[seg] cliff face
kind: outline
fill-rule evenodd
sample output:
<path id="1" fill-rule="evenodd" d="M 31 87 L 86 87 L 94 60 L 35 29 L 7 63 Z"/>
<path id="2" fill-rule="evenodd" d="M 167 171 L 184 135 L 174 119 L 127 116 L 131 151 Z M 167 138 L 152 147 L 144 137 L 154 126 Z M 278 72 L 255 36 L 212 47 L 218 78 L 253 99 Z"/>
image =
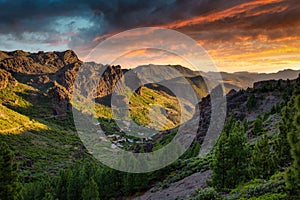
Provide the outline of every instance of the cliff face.
<path id="1" fill-rule="evenodd" d="M 3 89 L 5 89 L 9 83 L 13 85 L 17 85 L 18 82 L 16 80 L 10 73 L 2 69 L 0 69 L 0 90 Z"/>
<path id="2" fill-rule="evenodd" d="M 67 91 L 73 91 L 73 87 L 78 73 L 79 68 L 82 67 L 84 71 L 81 76 L 79 82 L 82 94 L 87 97 L 94 98 L 101 98 L 106 96 L 112 93 L 117 83 L 123 76 L 123 72 L 120 66 L 111 66 L 109 65 L 105 66 L 100 64 L 92 63 L 74 63 L 68 65 L 61 69 L 56 73 L 56 81 L 61 85 L 66 88 Z M 98 85 L 94 81 L 99 81 Z M 89 90 L 91 93 L 87 94 Z M 91 88 L 94 90 L 90 91 L 90 89 Z M 97 85 L 97 87 L 94 86 Z"/>
<path id="3" fill-rule="evenodd" d="M 43 53 L 45 52 L 32 53 L 26 52 L 19 50 L 11 52 L 1 52 L 0 63 L 0 68 L 4 69 L 10 72 L 16 73 L 27 74 L 37 74 L 54 73 L 63 67 L 69 64 L 76 63 L 80 63 L 81 62 L 73 51 L 69 50 L 62 52 L 49 52 Z"/>
<path id="4" fill-rule="evenodd" d="M 249 122 L 253 122 L 259 115 L 263 117 L 265 113 L 269 113 L 271 110 L 277 106 L 281 106 L 290 96 L 294 86 L 297 80 L 269 80 L 267 81 L 262 81 L 254 83 L 254 87 L 246 90 L 242 90 L 238 91 L 232 90 L 226 95 L 227 119 L 231 114 L 237 120 L 243 121 L 246 118 Z M 203 98 L 201 102 L 199 102 L 197 109 L 201 110 L 200 111 L 200 120 L 199 127 L 197 135 L 197 140 L 202 143 L 210 124 L 211 110 L 211 99 L 209 94 L 207 97 Z M 253 96 L 255 103 L 252 107 L 247 106 L 250 96 Z"/>
<path id="5" fill-rule="evenodd" d="M 100 98 L 111 94 L 116 84 L 123 76 L 123 72 L 120 66 L 105 66 L 93 63 L 84 63 L 78 59 L 77 55 L 73 51 L 69 50 L 62 52 L 45 52 L 31 53 L 18 50 L 19 51 L 8 52 L 0 51 L 0 89 L 5 88 L 9 82 L 15 84 L 17 83 L 16 79 L 23 83 L 31 85 L 44 91 L 44 94 L 51 98 L 55 115 L 62 115 L 65 110 L 70 110 L 71 108 L 69 103 L 78 71 L 82 67 L 90 71 L 89 72 L 81 83 L 83 92 L 88 90 L 91 85 L 90 80 L 95 80 L 99 81 L 98 86 L 93 90 L 91 94 L 83 94 L 93 98 Z"/>

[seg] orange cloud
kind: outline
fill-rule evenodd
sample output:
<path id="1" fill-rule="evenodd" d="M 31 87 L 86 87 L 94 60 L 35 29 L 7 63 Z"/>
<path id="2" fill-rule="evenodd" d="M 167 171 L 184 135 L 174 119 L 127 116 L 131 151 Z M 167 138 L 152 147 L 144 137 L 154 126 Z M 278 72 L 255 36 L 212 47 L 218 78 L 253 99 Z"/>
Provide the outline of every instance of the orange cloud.
<path id="1" fill-rule="evenodd" d="M 259 10 L 255 11 L 255 9 L 265 5 L 283 2 L 283 0 L 255 0 L 257 1 L 253 1 L 245 3 L 220 11 L 203 16 L 198 16 L 191 19 L 178 21 L 168 24 L 162 26 L 169 28 L 179 28 L 181 27 L 194 25 L 202 23 L 206 23 L 224 19 L 228 17 L 237 16 L 241 14 L 245 14 L 246 17 L 256 16 L 261 14 L 270 13 L 275 13 L 284 11 L 288 7 L 279 8 L 281 7 L 272 8 L 265 10 Z"/>
<path id="2" fill-rule="evenodd" d="M 253 1 L 242 3 L 226 9 L 212 12 L 204 15 L 200 15 L 187 19 L 172 22 L 159 26 L 178 30 L 192 37 L 207 50 L 222 71 L 239 71 L 243 70 L 252 71 L 260 71 L 271 72 L 276 70 L 285 68 L 300 69 L 300 61 L 299 57 L 300 53 L 300 37 L 298 33 L 300 26 L 290 27 L 284 27 L 283 24 L 287 11 L 293 11 L 292 5 L 283 0 L 253 0 Z M 180 59 L 175 56 L 161 52 L 157 52 L 147 49 L 142 49 L 126 54 L 116 61 L 116 64 L 120 64 L 126 67 L 133 67 L 144 64 L 181 64 L 187 66 L 189 64 Z M 118 33 L 111 33 L 94 37 L 93 43 L 96 43 Z M 270 25 L 264 22 L 270 22 L 270 16 L 281 16 L 281 24 L 279 27 L 275 17 Z M 170 49 L 186 48 L 177 44 Z M 135 32 L 139 35 L 146 35 L 151 33 L 144 33 Z M 272 29 L 275 25 L 278 29 Z M 293 15 L 289 15 L 290 20 Z"/>

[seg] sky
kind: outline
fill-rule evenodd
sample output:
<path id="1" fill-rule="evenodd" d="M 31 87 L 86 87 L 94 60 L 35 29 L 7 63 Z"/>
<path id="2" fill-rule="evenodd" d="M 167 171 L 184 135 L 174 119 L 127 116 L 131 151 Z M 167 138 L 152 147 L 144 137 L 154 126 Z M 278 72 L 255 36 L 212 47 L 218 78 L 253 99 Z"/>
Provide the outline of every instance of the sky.
<path id="1" fill-rule="evenodd" d="M 41 51 L 60 51 L 68 49 L 74 50 L 81 60 L 86 60 L 90 51 L 107 38 L 126 30 L 143 27 L 156 27 L 167 28 L 178 31 L 192 38 L 202 46 L 211 57 L 220 71 L 234 72 L 239 71 L 264 72 L 274 72 L 284 69 L 300 69 L 300 7 L 299 0 L 187 0 L 154 0 L 150 1 L 138 0 L 48 0 L 0 0 L 0 50 L 10 51 L 20 49 L 32 52 Z M 123 62 L 133 56 L 145 59 L 140 63 L 169 64 L 181 64 L 180 60 L 159 51 L 155 53 L 152 49 L 142 49 L 123 56 Z"/>

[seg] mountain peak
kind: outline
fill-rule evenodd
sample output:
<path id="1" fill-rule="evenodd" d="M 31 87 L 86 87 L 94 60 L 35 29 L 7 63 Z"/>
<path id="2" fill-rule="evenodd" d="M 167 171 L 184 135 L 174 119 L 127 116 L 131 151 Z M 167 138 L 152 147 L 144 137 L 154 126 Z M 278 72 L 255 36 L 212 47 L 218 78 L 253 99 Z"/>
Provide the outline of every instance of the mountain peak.
<path id="1" fill-rule="evenodd" d="M 20 50 L 9 52 L 0 52 L 0 68 L 4 69 L 10 72 L 25 74 L 41 74 L 54 73 L 63 67 L 69 64 L 76 63 L 82 63 L 77 56 L 74 51 L 68 50 L 61 52 L 45 52 L 41 51 L 34 53 L 27 52 Z"/>

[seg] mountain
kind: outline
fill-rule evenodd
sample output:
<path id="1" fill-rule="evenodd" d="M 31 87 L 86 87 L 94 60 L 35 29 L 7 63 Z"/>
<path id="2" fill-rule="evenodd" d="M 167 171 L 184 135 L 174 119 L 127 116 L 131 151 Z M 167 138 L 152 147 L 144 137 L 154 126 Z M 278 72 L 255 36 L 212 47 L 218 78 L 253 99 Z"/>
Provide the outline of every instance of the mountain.
<path id="1" fill-rule="evenodd" d="M 155 115 L 159 116 L 157 123 L 162 124 L 166 122 L 167 126 L 164 128 L 176 127 L 180 121 L 180 109 L 176 97 L 172 97 L 163 89 L 140 86 L 142 87 L 134 88 L 138 85 L 141 85 L 134 70 L 130 70 L 122 69 L 121 66 L 114 66 L 98 64 L 91 62 L 84 63 L 80 61 L 74 52 L 70 50 L 63 52 L 45 52 L 31 53 L 18 50 L 19 51 L 7 52 L 1 51 L 0 70 L 0 85 L 2 89 L 6 88 L 10 81 L 12 85 L 20 83 L 38 90 L 34 101 L 38 101 L 41 96 L 45 97 L 49 103 L 50 112 L 44 114 L 48 117 L 58 117 L 67 116 L 66 111 L 71 111 L 72 106 L 70 103 L 72 96 L 73 87 L 78 71 L 82 65 L 86 75 L 80 81 L 81 95 L 90 98 L 96 99 L 97 115 L 106 118 L 111 118 L 112 114 L 110 108 L 111 94 L 115 91 L 122 90 L 123 99 L 127 96 L 130 100 L 130 109 L 133 114 L 134 119 L 139 123 L 144 124 L 148 124 L 149 120 L 146 115 L 150 110 Z M 191 117 L 191 113 L 193 105 L 187 100 L 185 100 L 184 115 Z M 191 70 L 178 66 L 176 68 L 190 76 L 194 73 Z M 134 89 L 134 95 L 130 97 L 127 92 L 127 87 Z M 86 110 L 83 105 L 77 105 L 73 104 L 76 108 Z M 159 105 L 160 109 L 152 109 L 153 105 Z M 139 112 L 142 108 L 144 114 L 140 115 Z M 100 81 L 96 86 L 94 80 Z M 95 89 L 88 92 L 91 87 Z"/>
<path id="2" fill-rule="evenodd" d="M 169 171 L 167 177 L 157 183 L 144 193 L 133 199 L 241 199 L 251 199 L 255 198 L 270 199 L 267 197 L 278 199 L 292 199 L 293 194 L 287 192 L 285 184 L 286 169 L 291 163 L 283 158 L 277 158 L 273 157 L 284 148 L 288 148 L 288 144 L 284 143 L 285 128 L 290 129 L 292 126 L 286 126 L 282 122 L 286 122 L 285 116 L 289 116 L 288 107 L 291 106 L 293 90 L 299 90 L 300 82 L 300 76 L 295 80 L 267 80 L 254 83 L 254 87 L 246 90 L 235 91 L 231 90 L 226 96 L 226 120 L 222 135 L 228 129 L 234 120 L 239 126 L 238 133 L 242 133 L 246 140 L 246 147 L 249 147 L 250 157 L 246 166 L 250 170 L 259 170 L 259 174 L 251 178 L 247 178 L 235 188 L 227 191 L 219 190 L 212 185 L 213 172 L 211 166 L 215 162 L 214 158 L 215 152 L 219 150 L 215 147 L 213 153 L 203 157 L 198 157 L 186 159 L 183 155 L 173 167 L 176 168 Z M 214 121 L 210 122 L 211 116 L 211 98 L 209 94 L 199 102 L 198 107 L 200 111 L 200 121 L 195 120 L 198 116 L 193 117 L 188 123 L 191 126 L 184 126 L 183 132 L 189 134 L 192 124 L 199 127 L 197 134 L 197 141 L 202 144 L 201 148 L 204 148 L 203 143 L 209 127 Z M 169 137 L 170 132 L 164 132 L 158 137 L 156 142 L 158 146 L 167 143 L 171 140 Z M 230 152 L 226 158 L 230 160 L 232 154 L 241 150 L 226 146 L 226 151 Z M 263 175 L 262 169 L 256 169 L 259 165 L 268 166 L 270 171 L 268 175 Z M 217 144 L 225 144 L 225 140 L 220 140 L 221 136 Z M 222 165 L 221 168 L 226 171 L 228 169 L 227 165 Z M 260 161 L 256 163 L 257 155 L 261 157 Z M 239 159 L 239 153 L 238 159 L 233 161 L 234 166 Z M 190 148 L 194 149 L 197 142 Z M 221 90 L 217 90 L 213 92 L 224 92 Z M 299 92 L 293 94 L 299 97 Z M 283 159 L 283 165 L 278 163 Z M 261 188 L 257 194 L 257 187 Z M 226 153 L 221 150 L 221 155 Z M 288 152 L 283 154 L 288 156 Z M 233 130 L 230 134 L 234 134 Z M 207 144 L 212 148 L 211 144 Z M 229 177 L 233 177 L 230 173 Z"/>
<path id="3" fill-rule="evenodd" d="M 102 199 L 146 199 L 189 199 L 195 196 L 212 195 L 205 199 L 213 199 L 217 196 L 230 199 L 250 198 L 254 196 L 264 199 L 268 194 L 274 199 L 282 199 L 289 194 L 285 187 L 284 171 L 291 166 L 291 161 L 284 161 L 282 165 L 277 164 L 282 156 L 274 155 L 276 148 L 288 148 L 288 143 L 283 141 L 282 130 L 293 125 L 286 118 L 293 118 L 292 112 L 296 112 L 292 105 L 293 101 L 298 100 L 299 92 L 292 95 L 295 89 L 299 88 L 300 79 L 294 80 L 264 80 L 264 78 L 276 79 L 293 77 L 298 71 L 287 70 L 272 74 L 256 74 L 244 72 L 231 74 L 221 73 L 228 78 L 224 82 L 226 93 L 217 85 L 212 85 L 213 89 L 211 94 L 207 94 L 206 83 L 212 77 L 216 76 L 212 73 L 195 72 L 179 65 L 155 66 L 141 66 L 136 69 L 127 70 L 118 65 L 114 66 L 98 64 L 92 62 L 86 63 L 81 62 L 72 50 L 61 52 L 44 52 L 32 53 L 21 51 L 8 52 L 0 51 L 0 140 L 8 145 L 13 154 L 10 164 L 16 164 L 19 183 L 24 187 L 23 192 L 24 199 L 65 199 L 72 196 L 79 197 L 87 184 L 97 190 Z M 73 84 L 82 65 L 86 74 L 80 82 L 82 86 L 81 96 L 94 98 L 96 103 L 94 108 L 99 122 L 91 129 L 96 137 L 91 140 L 98 145 L 105 143 L 105 150 L 113 151 L 117 148 L 136 153 L 147 153 L 162 149 L 173 140 L 180 125 L 184 134 L 190 135 L 192 128 L 196 128 L 196 138 L 186 152 L 177 160 L 169 166 L 159 170 L 143 174 L 130 174 L 111 169 L 97 162 L 93 156 L 94 152 L 87 148 L 80 139 L 75 127 L 71 107 L 89 114 L 89 105 L 71 102 Z M 198 156 L 209 126 L 216 121 L 210 122 L 212 110 L 211 96 L 217 93 L 223 94 L 226 101 L 226 130 L 229 126 L 231 118 L 240 126 L 231 133 L 243 131 L 249 147 L 249 170 L 258 169 L 260 176 L 250 177 L 235 189 L 218 192 L 208 183 L 213 173 L 211 166 L 215 160 L 212 153 L 202 158 Z M 125 121 L 116 118 L 111 111 L 110 103 L 114 89 L 118 91 L 121 103 L 128 103 L 131 117 L 140 125 L 158 129 L 157 134 L 153 134 L 146 138 L 141 138 L 130 135 L 125 130 L 142 135 L 146 134 Z M 198 97 L 195 110 L 186 87 L 191 86 Z M 175 94 L 179 91 L 184 97 L 183 111 Z M 91 93 L 87 92 L 95 77 L 100 81 Z M 262 166 L 255 166 L 256 155 L 263 156 Z M 260 173 L 276 168 L 266 177 Z M 243 90 L 238 90 L 241 86 L 245 87 L 251 84 L 252 86 Z M 117 123 L 124 123 L 126 127 L 120 128 Z M 99 133 L 104 133 L 108 138 L 99 137 Z M 267 137 L 267 142 L 261 145 L 261 140 Z M 172 85 L 174 90 L 170 90 L 166 85 Z M 183 123 L 179 120 L 182 116 L 186 119 Z M 145 79 L 150 83 L 142 85 Z M 133 157 L 123 163 L 131 162 Z M 176 149 L 170 153 L 177 154 Z M 261 81 L 253 83 L 253 79 Z M 288 126 L 281 129 L 287 122 Z M 268 170 L 263 169 L 267 164 Z M 195 120 L 200 116 L 200 121 Z"/>
<path id="4" fill-rule="evenodd" d="M 192 86 L 196 92 L 199 99 L 205 97 L 208 93 L 208 86 L 212 88 L 216 87 L 218 83 L 223 83 L 225 91 L 228 92 L 233 89 L 237 91 L 241 89 L 245 89 L 253 87 L 253 83 L 265 80 L 285 80 L 289 79 L 292 80 L 297 78 L 300 70 L 294 70 L 288 69 L 280 71 L 276 73 L 262 73 L 240 72 L 231 73 L 223 72 L 212 72 L 194 71 L 187 68 L 183 66 L 177 65 L 155 65 L 151 64 L 147 65 L 139 66 L 134 69 L 137 72 L 140 79 L 145 82 L 160 82 L 161 80 L 165 80 L 161 83 L 177 84 L 178 88 L 182 88 L 181 84 L 183 84 L 183 78 L 187 80 Z M 217 78 L 220 74 L 222 79 Z"/>
<path id="5" fill-rule="evenodd" d="M 0 56 L 1 54 L 0 61 L 0 68 L 1 68 L 10 72 L 18 73 L 23 74 L 37 74 L 54 73 L 63 67 L 69 64 L 73 63 L 80 62 L 77 56 L 74 52 L 70 50 L 63 52 L 46 52 L 31 53 L 20 50 L 11 52 L 7 52 L 1 51 Z"/>
<path id="6" fill-rule="evenodd" d="M 223 82 L 225 86 L 226 85 L 229 84 L 236 87 L 245 89 L 249 87 L 251 88 L 255 82 L 257 82 L 265 80 L 280 80 L 280 79 L 284 80 L 291 79 L 289 80 L 295 79 L 297 78 L 299 73 L 300 73 L 300 70 L 295 70 L 288 69 L 280 71 L 276 73 L 268 73 L 270 74 L 264 73 L 260 73 L 240 72 L 230 73 L 224 72 L 220 72 L 221 75 L 223 80 L 219 80 L 215 78 L 216 76 L 216 72 L 206 72 L 208 73 L 200 72 L 209 79 L 210 79 Z"/>
<path id="7" fill-rule="evenodd" d="M 159 82 L 162 80 L 169 80 L 180 77 L 193 77 L 198 76 L 201 74 L 199 72 L 191 70 L 187 68 L 180 65 L 158 65 L 148 64 L 150 65 L 145 65 L 139 66 L 133 69 L 138 73 L 139 78 L 144 82 Z"/>

